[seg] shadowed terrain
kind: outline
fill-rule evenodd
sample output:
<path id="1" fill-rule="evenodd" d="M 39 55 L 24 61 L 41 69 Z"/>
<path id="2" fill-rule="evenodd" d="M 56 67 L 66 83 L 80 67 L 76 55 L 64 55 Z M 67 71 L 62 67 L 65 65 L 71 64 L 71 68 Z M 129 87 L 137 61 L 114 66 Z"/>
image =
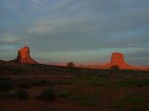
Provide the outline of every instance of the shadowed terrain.
<path id="1" fill-rule="evenodd" d="M 11 62 L 0 61 L 0 105 L 1 111 L 67 111 L 65 110 L 74 111 L 149 111 L 149 72 L 147 71 L 120 70 L 112 69 L 114 70 L 108 70 L 86 69 L 74 67 L 65 67 L 45 65 L 35 64 L 18 64 Z"/>

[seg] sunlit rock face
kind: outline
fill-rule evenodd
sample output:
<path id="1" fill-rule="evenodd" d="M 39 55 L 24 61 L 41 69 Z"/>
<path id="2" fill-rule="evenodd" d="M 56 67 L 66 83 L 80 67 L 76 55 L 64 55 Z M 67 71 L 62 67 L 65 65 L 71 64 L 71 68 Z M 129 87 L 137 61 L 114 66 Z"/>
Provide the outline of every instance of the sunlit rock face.
<path id="1" fill-rule="evenodd" d="M 122 53 L 116 52 L 117 53 L 112 53 L 111 59 L 111 63 L 120 64 L 120 63 L 124 63 L 124 57 Z"/>
<path id="2" fill-rule="evenodd" d="M 127 70 L 144 70 L 149 71 L 149 66 L 147 67 L 142 67 L 134 66 L 130 65 L 125 62 L 124 55 L 122 53 L 118 52 L 113 52 L 115 53 L 112 53 L 111 57 L 111 61 L 109 63 L 100 65 L 93 65 L 81 66 L 82 68 L 86 68 L 101 69 L 109 69 L 120 70 L 118 69 Z"/>
<path id="3" fill-rule="evenodd" d="M 127 64 L 124 59 L 124 55 L 123 54 L 118 52 L 114 52 L 113 54 L 112 52 L 111 61 L 111 62 L 107 64 L 99 66 L 101 67 L 99 68 L 108 69 L 136 69 L 136 68 Z"/>
<path id="4" fill-rule="evenodd" d="M 37 62 L 33 60 L 30 56 L 30 48 L 26 46 L 22 48 L 18 51 L 18 53 L 17 57 L 14 61 L 18 63 L 31 64 L 37 64 Z"/>

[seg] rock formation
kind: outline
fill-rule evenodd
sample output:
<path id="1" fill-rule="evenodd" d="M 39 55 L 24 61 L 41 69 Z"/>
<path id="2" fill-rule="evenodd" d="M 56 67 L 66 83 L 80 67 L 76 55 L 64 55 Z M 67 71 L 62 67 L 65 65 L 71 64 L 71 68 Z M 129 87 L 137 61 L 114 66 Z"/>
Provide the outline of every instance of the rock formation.
<path id="1" fill-rule="evenodd" d="M 30 48 L 28 46 L 24 46 L 26 47 L 21 48 L 18 52 L 17 58 L 14 60 L 13 61 L 18 63 L 29 64 L 39 64 L 37 62 L 33 60 L 30 56 Z"/>
<path id="2" fill-rule="evenodd" d="M 99 66 L 99 68 L 104 69 L 132 69 L 136 70 L 137 68 L 133 66 L 129 65 L 125 62 L 123 54 L 118 52 L 114 52 L 116 53 L 112 53 L 111 60 L 111 62 L 107 64 Z"/>

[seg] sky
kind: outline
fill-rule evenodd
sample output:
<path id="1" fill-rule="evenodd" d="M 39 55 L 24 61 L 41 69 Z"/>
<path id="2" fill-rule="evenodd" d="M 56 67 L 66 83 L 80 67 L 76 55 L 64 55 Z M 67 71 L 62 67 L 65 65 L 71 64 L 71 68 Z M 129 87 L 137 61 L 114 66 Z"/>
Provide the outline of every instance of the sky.
<path id="1" fill-rule="evenodd" d="M 39 62 L 67 62 L 72 61 L 78 63 L 106 63 L 110 61 L 110 57 L 113 52 L 120 52 L 124 54 L 125 59 L 127 63 L 134 65 L 149 65 L 149 0 L 0 0 L 0 59 L 5 60 L 10 60 L 15 59 L 17 55 L 17 51 L 22 47 L 26 45 L 30 46 L 31 56 L 32 58 Z"/>

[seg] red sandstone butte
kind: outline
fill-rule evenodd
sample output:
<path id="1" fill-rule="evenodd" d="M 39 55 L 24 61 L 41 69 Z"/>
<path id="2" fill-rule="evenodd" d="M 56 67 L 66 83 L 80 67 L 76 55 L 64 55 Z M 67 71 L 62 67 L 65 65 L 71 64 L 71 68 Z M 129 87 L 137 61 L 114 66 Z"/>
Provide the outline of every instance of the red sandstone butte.
<path id="1" fill-rule="evenodd" d="M 137 70 L 137 67 L 132 66 L 128 64 L 125 62 L 123 54 L 118 52 L 116 52 L 112 53 L 112 54 L 110 63 L 103 65 L 99 66 L 99 68 L 104 69 L 116 69 L 114 68 L 119 69 L 130 69 Z"/>
<path id="2" fill-rule="evenodd" d="M 27 46 L 26 46 L 22 48 L 18 51 L 18 53 L 17 57 L 14 61 L 14 62 L 26 64 L 39 64 L 37 62 L 30 57 L 30 48 Z"/>

